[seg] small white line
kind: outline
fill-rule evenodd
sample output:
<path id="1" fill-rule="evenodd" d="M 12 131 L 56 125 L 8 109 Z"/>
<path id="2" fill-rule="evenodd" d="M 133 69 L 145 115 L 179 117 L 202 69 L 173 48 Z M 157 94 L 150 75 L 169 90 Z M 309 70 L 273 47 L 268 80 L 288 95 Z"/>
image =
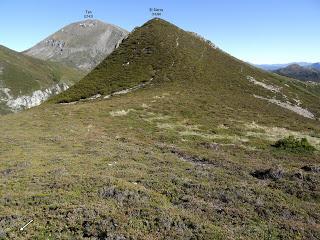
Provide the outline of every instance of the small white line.
<path id="1" fill-rule="evenodd" d="M 30 220 L 29 222 L 19 229 L 22 231 L 23 231 L 25 227 L 27 227 L 31 222 L 32 224 L 33 220 Z"/>

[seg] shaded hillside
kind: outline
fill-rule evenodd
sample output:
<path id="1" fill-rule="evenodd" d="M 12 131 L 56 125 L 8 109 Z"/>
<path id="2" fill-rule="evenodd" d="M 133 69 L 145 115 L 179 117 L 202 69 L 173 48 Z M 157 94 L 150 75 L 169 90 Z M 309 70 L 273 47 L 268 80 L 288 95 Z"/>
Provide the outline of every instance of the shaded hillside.
<path id="1" fill-rule="evenodd" d="M 62 63 L 67 65 L 87 72 L 91 70 L 113 51 L 116 46 L 127 36 L 128 32 L 120 27 L 102 22 L 98 20 L 86 20 L 67 25 L 29 49 L 23 52 L 26 54 L 41 59 Z"/>
<path id="2" fill-rule="evenodd" d="M 58 64 L 36 59 L 14 51 L 0 45 L 0 114 L 3 113 L 20 110 L 24 108 L 40 104 L 40 102 L 45 100 L 50 96 L 59 93 L 80 79 L 84 75 L 80 71 Z M 39 91 L 35 95 L 35 91 Z"/>
<path id="3" fill-rule="evenodd" d="M 281 68 L 274 71 L 277 74 L 293 78 L 304 81 L 307 81 L 320 82 L 320 73 L 319 69 L 315 68 L 318 66 L 317 64 L 308 66 L 309 67 L 303 67 L 297 64 L 293 64 L 283 68 Z"/>
<path id="4" fill-rule="evenodd" d="M 319 71 L 320 71 L 320 63 L 318 62 L 319 63 L 314 63 L 307 67 L 315 69 Z"/>
<path id="5" fill-rule="evenodd" d="M 18 114 L 0 117 L 0 186 L 1 201 L 0 208 L 0 233 L 10 239 L 184 239 L 318 239 L 320 215 L 320 164 L 319 85 L 306 83 L 259 70 L 230 56 L 200 37 L 182 30 L 163 20 L 153 19 L 134 31 L 121 45 L 94 70 L 73 87 L 40 106 Z M 26 231 L 17 230 L 31 219 L 33 220 Z"/>

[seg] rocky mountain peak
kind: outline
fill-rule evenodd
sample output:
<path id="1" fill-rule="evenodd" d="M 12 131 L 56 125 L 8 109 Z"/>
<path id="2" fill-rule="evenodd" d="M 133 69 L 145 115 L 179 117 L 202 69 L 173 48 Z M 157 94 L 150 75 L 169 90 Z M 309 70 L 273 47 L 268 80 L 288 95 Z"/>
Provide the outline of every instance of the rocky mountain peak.
<path id="1" fill-rule="evenodd" d="M 44 60 L 48 60 L 62 63 L 67 65 L 87 72 L 92 69 L 114 50 L 123 39 L 127 36 L 128 32 L 120 27 L 97 20 L 93 19 L 86 20 L 77 22 L 67 25 L 29 49 L 24 52 L 25 54 Z"/>

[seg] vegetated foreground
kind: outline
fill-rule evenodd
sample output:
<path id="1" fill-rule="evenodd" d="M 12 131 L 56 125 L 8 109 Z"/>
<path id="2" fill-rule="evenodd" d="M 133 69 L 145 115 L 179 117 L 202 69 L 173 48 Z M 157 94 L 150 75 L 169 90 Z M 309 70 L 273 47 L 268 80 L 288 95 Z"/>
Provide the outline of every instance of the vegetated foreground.
<path id="1" fill-rule="evenodd" d="M 166 66 L 160 69 L 153 65 L 149 77 L 141 70 L 139 78 L 154 79 L 142 88 L 126 94 L 71 104 L 46 104 L 17 114 L 0 117 L 0 182 L 1 186 L 0 223 L 0 236 L 16 239 L 254 239 L 320 239 L 319 161 L 320 157 L 319 99 L 317 86 L 311 86 L 252 68 L 216 49 L 211 50 L 204 44 L 205 48 L 203 52 L 194 51 L 194 55 L 180 53 L 179 65 L 169 74 L 165 72 Z M 129 80 L 118 74 L 118 82 L 124 79 L 123 86 L 115 86 L 112 79 L 97 93 L 106 94 L 139 84 L 139 79 Z M 77 100 L 82 89 L 74 88 L 51 101 L 66 102 Z M 302 105 L 282 105 L 264 99 L 271 99 L 273 94 L 284 103 L 284 94 L 290 102 L 299 97 Z M 176 34 L 172 45 L 183 48 L 188 42 L 183 32 L 176 45 Z M 96 87 L 86 85 L 81 79 L 80 85 L 91 91 L 85 98 L 96 94 Z M 203 53 L 197 65 L 188 65 L 183 68 L 183 62 L 189 64 Z M 30 220 L 34 220 L 22 231 L 18 230 Z M 173 27 L 161 21 L 162 29 Z M 108 59 L 124 49 L 122 45 Z M 153 28 L 159 26 L 156 21 L 152 21 Z M 134 75 L 130 69 L 125 73 Z M 156 57 L 158 53 L 151 49 Z"/>

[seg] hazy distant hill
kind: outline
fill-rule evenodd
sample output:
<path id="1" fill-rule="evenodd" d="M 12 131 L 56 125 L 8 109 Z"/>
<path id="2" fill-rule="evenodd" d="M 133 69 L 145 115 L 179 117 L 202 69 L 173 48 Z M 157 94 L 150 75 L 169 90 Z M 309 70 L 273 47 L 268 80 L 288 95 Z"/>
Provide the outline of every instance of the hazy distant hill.
<path id="1" fill-rule="evenodd" d="M 316 63 L 314 63 L 308 66 L 310 68 L 316 69 L 320 71 L 320 62 Z"/>
<path id="2" fill-rule="evenodd" d="M 319 63 L 315 63 L 317 64 L 312 64 L 305 67 L 301 66 L 297 64 L 292 64 L 284 68 L 281 68 L 274 71 L 276 73 L 280 75 L 281 75 L 297 79 L 304 81 L 307 81 L 320 82 L 320 72 Z"/>
<path id="3" fill-rule="evenodd" d="M 311 63 L 305 62 L 292 62 L 292 63 L 276 64 L 252 64 L 257 67 L 268 71 L 272 71 L 282 68 L 286 67 L 292 64 L 297 64 L 301 66 L 307 66 L 311 65 Z"/>
<path id="4" fill-rule="evenodd" d="M 127 36 L 128 32 L 120 27 L 102 22 L 98 20 L 85 20 L 68 25 L 48 37 L 24 52 L 25 54 L 45 60 L 48 60 L 63 63 L 81 70 L 88 71 L 92 69 L 114 50 L 115 47 Z"/>

